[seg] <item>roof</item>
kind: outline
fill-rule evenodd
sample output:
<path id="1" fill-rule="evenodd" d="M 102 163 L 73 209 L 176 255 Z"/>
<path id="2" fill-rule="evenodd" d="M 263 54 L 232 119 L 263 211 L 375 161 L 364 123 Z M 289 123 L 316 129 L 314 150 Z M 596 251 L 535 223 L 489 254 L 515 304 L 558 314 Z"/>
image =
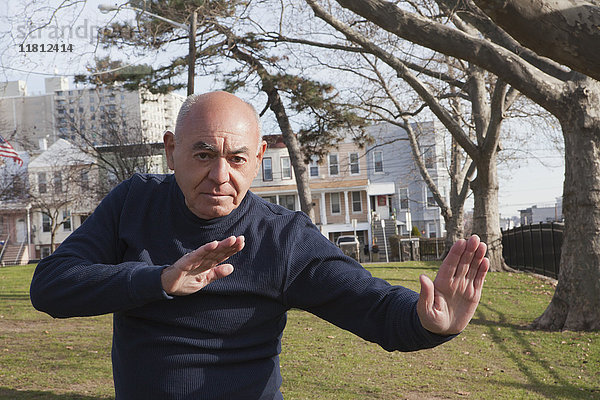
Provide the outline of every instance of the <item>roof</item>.
<path id="1" fill-rule="evenodd" d="M 75 145 L 63 139 L 59 139 L 54 143 L 45 151 L 29 163 L 29 168 L 44 168 L 60 166 L 92 164 L 96 161 L 93 157 L 85 153 Z"/>

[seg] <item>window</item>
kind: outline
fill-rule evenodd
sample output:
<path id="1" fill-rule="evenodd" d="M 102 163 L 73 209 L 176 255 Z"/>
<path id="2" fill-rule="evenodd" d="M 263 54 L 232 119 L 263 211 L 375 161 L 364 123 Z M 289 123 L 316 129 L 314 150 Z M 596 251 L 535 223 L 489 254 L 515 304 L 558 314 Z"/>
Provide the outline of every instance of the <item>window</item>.
<path id="1" fill-rule="evenodd" d="M 62 181 L 61 171 L 56 171 L 54 172 L 53 181 L 54 193 L 61 193 L 63 192 Z"/>
<path id="2" fill-rule="evenodd" d="M 43 213 L 42 216 L 42 231 L 45 232 L 50 232 L 51 230 L 51 220 L 49 215 L 45 213 Z"/>
<path id="3" fill-rule="evenodd" d="M 72 229 L 71 219 L 71 215 L 70 211 L 66 210 L 64 211 L 63 212 L 63 220 L 62 222 L 64 231 L 71 231 Z"/>
<path id="4" fill-rule="evenodd" d="M 432 238 L 436 238 L 437 236 L 437 227 L 435 223 L 428 223 L 429 237 Z"/>
<path id="5" fill-rule="evenodd" d="M 262 196 L 263 199 L 273 204 L 277 204 L 277 197 L 275 196 Z"/>
<path id="6" fill-rule="evenodd" d="M 350 172 L 352 175 L 359 174 L 360 172 L 359 161 L 359 157 L 358 153 L 350 153 L 349 156 Z"/>
<path id="7" fill-rule="evenodd" d="M 409 205 L 408 188 L 400 188 L 399 191 L 400 209 L 405 210 L 409 209 Z"/>
<path id="8" fill-rule="evenodd" d="M 374 172 L 379 173 L 384 172 L 383 161 L 383 152 L 379 151 L 375 151 L 373 154 L 374 164 Z"/>
<path id="9" fill-rule="evenodd" d="M 424 164 L 427 169 L 431 169 L 434 168 L 435 164 L 435 155 L 434 148 L 430 146 L 428 147 L 424 147 L 422 151 L 422 155 Z"/>
<path id="10" fill-rule="evenodd" d="M 359 191 L 353 191 L 355 192 L 351 192 L 352 200 L 352 211 L 358 213 L 362 212 L 362 205 L 361 192 Z"/>
<path id="11" fill-rule="evenodd" d="M 81 177 L 81 188 L 85 190 L 89 189 L 89 171 L 85 170 L 83 170 L 82 169 L 80 179 Z"/>
<path id="12" fill-rule="evenodd" d="M 341 209 L 340 194 L 338 193 L 332 193 L 330 194 L 331 212 L 333 214 L 339 214 L 341 213 Z"/>
<path id="13" fill-rule="evenodd" d="M 318 159 L 317 157 L 313 157 L 311 160 L 309 167 L 310 177 L 318 177 L 319 175 L 319 170 Z"/>
<path id="14" fill-rule="evenodd" d="M 292 177 L 292 171 L 291 167 L 290 158 L 286 156 L 287 157 L 281 157 L 281 159 L 282 179 L 291 179 Z"/>
<path id="15" fill-rule="evenodd" d="M 280 205 L 290 210 L 294 211 L 295 209 L 295 195 L 280 195 L 279 198 L 279 205 Z"/>
<path id="16" fill-rule="evenodd" d="M 41 172 L 39 173 L 38 174 L 38 190 L 40 194 L 46 193 L 47 191 L 47 185 L 46 174 L 45 172 Z"/>
<path id="17" fill-rule="evenodd" d="M 262 163 L 263 181 L 272 181 L 273 179 L 272 166 L 272 159 L 269 157 L 264 157 Z"/>
<path id="18" fill-rule="evenodd" d="M 432 193 L 428 188 L 427 191 L 427 206 L 430 207 L 436 207 L 437 205 L 437 204 L 434 197 Z"/>
<path id="19" fill-rule="evenodd" d="M 328 158 L 329 162 L 329 175 L 334 176 L 339 175 L 339 169 L 338 154 L 330 154 Z"/>

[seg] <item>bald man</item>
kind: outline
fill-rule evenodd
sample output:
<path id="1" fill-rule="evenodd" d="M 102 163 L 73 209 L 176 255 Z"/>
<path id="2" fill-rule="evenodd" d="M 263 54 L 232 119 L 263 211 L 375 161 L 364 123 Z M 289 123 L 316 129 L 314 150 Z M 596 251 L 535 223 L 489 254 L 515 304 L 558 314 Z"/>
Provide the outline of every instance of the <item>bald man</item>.
<path id="1" fill-rule="evenodd" d="M 255 109 L 230 93 L 218 92 L 189 97 L 179 112 L 175 132 L 165 132 L 164 140 L 167 162 L 174 175 L 136 175 L 119 185 L 103 200 L 92 215 L 49 257 L 39 263 L 30 288 L 33 306 L 57 318 L 114 313 L 112 360 L 116 399 L 282 399 L 279 356 L 287 309 L 294 308 L 306 310 L 389 350 L 411 351 L 440 345 L 462 331 L 471 319 L 478 304 L 489 262 L 485 257 L 486 247 L 476 236 L 455 243 L 433 282 L 422 275 L 420 294 L 375 278 L 326 239 L 303 212 L 293 212 L 265 201 L 248 191 L 266 151 Z"/>

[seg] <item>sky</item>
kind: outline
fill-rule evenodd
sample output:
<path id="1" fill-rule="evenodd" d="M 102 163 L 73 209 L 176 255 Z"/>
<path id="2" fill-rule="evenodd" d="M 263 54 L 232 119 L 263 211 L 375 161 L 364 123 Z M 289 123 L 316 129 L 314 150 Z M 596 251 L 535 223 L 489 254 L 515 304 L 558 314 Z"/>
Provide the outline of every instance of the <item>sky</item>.
<path id="1" fill-rule="evenodd" d="M 23 80 L 27 82 L 29 95 L 44 93 L 44 77 L 62 75 L 71 78 L 76 74 L 85 74 L 87 65 L 92 64 L 94 56 L 103 55 L 119 56 L 119 50 L 104 50 L 97 45 L 97 29 L 115 18 L 124 19 L 135 25 L 135 12 L 123 9 L 118 12 L 101 13 L 98 9 L 98 4 L 123 4 L 124 2 L 89 0 L 85 2 L 74 2 L 74 6 L 60 10 L 49 20 L 52 10 L 65 1 L 52 0 L 27 2 L 29 5 L 10 0 L 0 0 L 0 34 L 0 81 Z M 561 196 L 564 177 L 564 163 L 561 155 L 558 151 L 545 148 L 533 151 L 533 155 L 524 155 L 521 163 L 499 166 L 500 194 L 499 199 L 501 217 L 519 215 L 518 211 L 532 206 L 554 206 L 556 197 Z M 144 63 L 156 66 L 168 59 L 168 55 L 187 53 L 186 43 L 181 46 L 173 45 L 160 54 L 135 54 L 126 59 L 132 64 Z M 217 88 L 217 82 L 208 78 L 197 77 L 195 84 L 197 93 Z M 546 140 L 531 133 L 531 140 Z"/>

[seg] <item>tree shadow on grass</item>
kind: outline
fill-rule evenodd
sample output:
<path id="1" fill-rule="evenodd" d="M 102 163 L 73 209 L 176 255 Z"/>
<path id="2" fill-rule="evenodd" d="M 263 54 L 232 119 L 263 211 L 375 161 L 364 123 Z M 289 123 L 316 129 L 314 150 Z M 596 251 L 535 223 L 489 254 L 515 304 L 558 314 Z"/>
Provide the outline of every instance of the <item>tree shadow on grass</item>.
<path id="1" fill-rule="evenodd" d="M 45 391 L 29 390 L 18 390 L 2 387 L 0 387 L 0 400 L 105 400 L 114 399 L 114 397 L 106 397 L 88 396 L 70 393 L 62 394 L 57 394 Z"/>
<path id="2" fill-rule="evenodd" d="M 484 313 L 478 310 L 476 324 L 486 326 L 488 335 L 506 356 L 510 358 L 528 381 L 524 383 L 508 382 L 497 382 L 501 385 L 510 386 L 521 388 L 549 399 L 564 398 L 581 400 L 600 399 L 600 390 L 587 388 L 575 385 L 566 377 L 561 374 L 558 369 L 554 369 L 539 351 L 535 348 L 533 343 L 525 336 L 524 332 L 533 330 L 528 327 L 509 323 L 505 314 L 496 308 L 486 304 L 480 304 L 479 308 L 487 308 L 489 312 L 496 313 L 499 317 L 499 321 L 490 321 L 486 319 Z M 511 333 L 511 337 L 515 339 L 518 345 L 519 351 L 512 350 L 505 344 L 503 338 L 497 331 L 498 327 L 507 328 Z M 544 381 L 529 365 L 538 364 L 549 376 L 549 382 Z M 525 359 L 522 354 L 528 355 Z"/>

